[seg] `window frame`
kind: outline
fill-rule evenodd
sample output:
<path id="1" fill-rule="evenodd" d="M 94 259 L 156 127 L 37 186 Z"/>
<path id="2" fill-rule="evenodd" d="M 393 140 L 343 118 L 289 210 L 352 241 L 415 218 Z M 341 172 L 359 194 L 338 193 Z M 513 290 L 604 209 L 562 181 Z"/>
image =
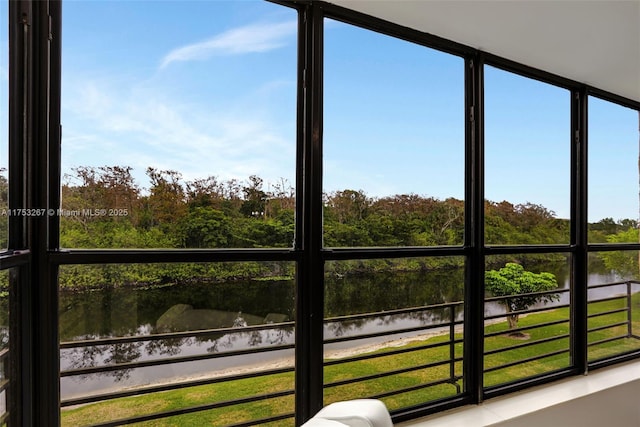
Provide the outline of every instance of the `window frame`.
<path id="1" fill-rule="evenodd" d="M 298 11 L 298 27 L 296 196 L 296 237 L 293 249 L 117 250 L 59 250 L 59 222 L 54 218 L 11 221 L 9 227 L 10 242 L 5 265 L 20 266 L 20 293 L 15 306 L 21 317 L 11 319 L 12 341 L 19 343 L 13 358 L 23 380 L 11 415 L 17 426 L 59 424 L 59 375 L 57 273 L 59 265 L 68 264 L 278 260 L 296 262 L 296 424 L 300 425 L 321 408 L 323 399 L 323 362 L 324 262 L 337 260 L 439 256 L 464 256 L 466 260 L 463 370 L 466 390 L 459 396 L 393 412 L 393 422 L 408 420 L 453 407 L 481 402 L 486 399 L 624 361 L 640 358 L 640 351 L 633 351 L 592 363 L 587 363 L 587 256 L 592 251 L 640 250 L 640 243 L 615 244 L 589 244 L 587 240 L 587 150 L 588 96 L 592 95 L 640 111 L 640 103 L 589 86 L 456 43 L 321 1 L 303 2 L 268 0 Z M 325 17 L 461 57 L 465 63 L 465 237 L 462 247 L 336 248 L 324 248 L 322 244 L 322 192 L 323 22 Z M 571 132 L 566 138 L 571 145 L 571 219 L 569 244 L 491 246 L 484 243 L 484 92 L 483 69 L 485 64 L 570 90 Z M 562 370 L 493 388 L 485 388 L 483 382 L 484 266 L 486 255 L 556 253 L 571 253 L 571 367 Z M 10 3 L 10 104 L 9 108 L 10 152 L 10 205 L 26 208 L 57 208 L 60 204 L 60 136 L 61 0 L 35 1 L 19 0 Z"/>

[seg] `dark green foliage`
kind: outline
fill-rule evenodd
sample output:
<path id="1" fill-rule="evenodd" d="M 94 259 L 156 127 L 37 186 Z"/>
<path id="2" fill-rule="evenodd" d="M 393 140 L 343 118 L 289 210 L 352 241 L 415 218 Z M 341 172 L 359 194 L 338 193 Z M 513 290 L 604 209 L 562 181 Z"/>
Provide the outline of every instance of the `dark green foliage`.
<path id="1" fill-rule="evenodd" d="M 569 220 L 556 218 L 555 213 L 540 205 L 530 203 L 514 205 L 506 201 L 497 203 L 488 201 L 485 204 L 485 229 L 486 243 L 494 245 L 505 244 L 569 244 Z"/>
<path id="2" fill-rule="evenodd" d="M 294 245 L 296 192 L 286 180 L 266 184 L 261 177 L 252 175 L 245 182 L 236 180 L 220 181 L 214 176 L 186 182 L 178 171 L 149 168 L 145 171 L 151 184 L 148 189 L 139 187 L 133 178 L 131 167 L 121 166 L 77 167 L 62 186 L 62 207 L 68 214 L 61 216 L 61 246 L 69 248 L 289 248 Z M 362 190 L 345 189 L 325 195 L 323 218 L 323 242 L 326 247 L 462 246 L 464 242 L 464 201 L 452 198 L 443 200 L 414 194 L 403 194 L 377 198 L 370 197 Z M 557 218 L 553 212 L 542 206 L 529 203 L 517 205 L 504 201 L 498 203 L 487 201 L 485 205 L 485 227 L 487 244 L 565 244 L 569 242 L 569 221 Z M 125 283 L 176 283 L 184 277 L 197 278 L 199 273 L 192 268 L 179 274 L 177 269 L 144 268 L 137 266 L 130 271 Z M 119 284 L 106 277 L 99 266 L 88 266 L 89 272 L 75 276 L 61 276 L 61 285 L 81 286 L 80 278 L 87 279 L 86 285 Z M 410 259 L 395 260 L 387 269 L 404 271 L 460 267 L 460 259 L 450 262 L 443 257 L 425 267 Z M 632 219 L 616 222 L 606 219 L 592 225 L 590 230 L 606 242 L 610 232 L 620 233 L 636 223 Z M 249 270 L 245 267 L 216 272 L 223 277 L 269 277 L 281 274 L 263 269 L 258 273 Z M 365 260 L 352 264 L 353 270 L 339 272 L 345 274 L 379 271 L 378 262 Z M 527 257 L 526 262 L 553 262 L 558 259 L 558 254 L 541 254 Z M 6 179 L 0 176 L 0 203 L 6 204 Z M 6 242 L 6 217 L 0 217 L 0 243 Z M 83 214 L 84 210 L 95 211 L 104 209 L 108 214 L 95 216 Z M 500 266 L 507 260 L 494 256 L 491 261 Z M 508 261 L 525 262 L 514 254 Z M 626 240 L 638 237 L 622 236 Z"/>
<path id="3" fill-rule="evenodd" d="M 228 217 L 222 211 L 214 209 L 210 207 L 194 206 L 186 215 L 178 226 L 181 237 L 182 235 L 181 246 L 191 248 L 205 248 L 228 247 L 233 240 L 232 225 Z"/>
<path id="4" fill-rule="evenodd" d="M 640 277 L 638 251 L 611 251 L 601 252 L 598 254 L 607 269 L 614 272 L 625 280 L 632 279 L 637 279 Z M 610 235 L 606 236 L 607 243 L 637 243 L 639 239 L 637 227 L 630 227 L 626 229 Z"/>
<path id="5" fill-rule="evenodd" d="M 623 219 L 616 221 L 611 218 L 605 218 L 595 223 L 589 224 L 589 243 L 603 243 L 607 242 L 620 243 L 633 243 L 638 242 L 638 238 L 637 233 L 638 223 L 636 220 L 628 219 Z M 631 230 L 635 230 L 635 238 L 633 235 L 634 231 Z"/>
<path id="6" fill-rule="evenodd" d="M 554 275 L 547 272 L 535 273 L 525 270 L 521 265 L 514 263 L 507 263 L 504 267 L 498 270 L 490 270 L 485 273 L 485 282 L 486 290 L 496 297 L 509 296 L 513 297 L 501 299 L 499 302 L 504 305 L 508 313 L 516 312 L 526 310 L 533 305 L 537 303 L 554 301 L 559 299 L 559 294 L 527 295 L 522 294 L 528 294 L 549 291 L 558 288 L 558 283 Z M 516 328 L 519 314 L 512 314 L 508 316 L 509 325 L 511 329 Z"/>

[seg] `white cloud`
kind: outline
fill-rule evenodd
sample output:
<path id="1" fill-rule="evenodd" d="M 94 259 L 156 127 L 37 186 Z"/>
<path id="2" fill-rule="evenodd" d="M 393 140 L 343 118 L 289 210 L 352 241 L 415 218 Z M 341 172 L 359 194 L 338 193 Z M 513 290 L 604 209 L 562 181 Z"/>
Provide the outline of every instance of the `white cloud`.
<path id="1" fill-rule="evenodd" d="M 261 176 L 267 183 L 282 177 L 293 179 L 295 168 L 295 126 L 271 121 L 260 109 L 254 110 L 228 108 L 224 110 L 182 103 L 175 99 L 165 99 L 151 88 L 142 91 L 134 89 L 123 92 L 104 82 L 76 82 L 68 89 L 63 111 L 63 157 L 66 168 L 78 166 L 125 165 L 133 167 L 136 180 L 143 187 L 147 185 L 144 172 L 148 166 L 179 171 L 186 180 L 214 175 L 224 180 L 233 178 L 243 180 L 254 174 Z M 291 123 L 295 122 L 295 115 L 291 116 Z M 291 130 L 281 130 L 283 125 Z"/>
<path id="2" fill-rule="evenodd" d="M 174 62 L 197 60 L 203 60 L 215 55 L 234 55 L 248 53 L 266 52 L 284 46 L 287 38 L 295 34 L 297 29 L 297 24 L 294 20 L 280 23 L 260 24 L 253 24 L 229 30 L 205 41 L 192 44 L 175 49 L 168 53 L 162 60 L 160 69 Z"/>

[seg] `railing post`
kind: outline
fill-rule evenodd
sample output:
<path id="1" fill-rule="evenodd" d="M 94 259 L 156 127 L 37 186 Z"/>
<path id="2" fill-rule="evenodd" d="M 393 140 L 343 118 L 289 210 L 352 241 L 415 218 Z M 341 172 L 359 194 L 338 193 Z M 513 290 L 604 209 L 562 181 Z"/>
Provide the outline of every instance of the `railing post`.
<path id="1" fill-rule="evenodd" d="M 449 340 L 450 354 L 450 378 L 453 385 L 455 382 L 455 343 L 454 345 L 455 337 L 455 313 L 456 315 L 455 305 L 450 305 L 449 308 L 450 313 L 449 332 L 450 336 Z"/>
<path id="2" fill-rule="evenodd" d="M 450 375 L 451 383 L 456 387 L 456 391 L 459 395 L 461 392 L 461 388 L 458 383 L 456 374 L 455 369 L 455 361 L 456 357 L 455 350 L 455 332 L 456 310 L 457 304 L 453 304 L 449 306 L 450 312 L 450 321 L 449 325 L 450 329 L 450 338 L 449 342 L 450 350 Z"/>
<path id="3" fill-rule="evenodd" d="M 627 338 L 629 338 L 633 335 L 632 320 L 632 311 L 631 286 L 631 282 L 627 280 L 626 284 L 627 290 Z"/>

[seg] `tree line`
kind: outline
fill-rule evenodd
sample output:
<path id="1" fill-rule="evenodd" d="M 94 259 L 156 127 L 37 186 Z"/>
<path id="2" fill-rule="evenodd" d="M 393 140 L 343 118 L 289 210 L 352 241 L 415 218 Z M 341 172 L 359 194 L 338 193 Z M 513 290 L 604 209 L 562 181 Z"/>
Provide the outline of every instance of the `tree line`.
<path id="1" fill-rule="evenodd" d="M 65 248 L 273 248 L 292 247 L 294 241 L 296 196 L 293 186 L 285 179 L 268 183 L 254 174 L 243 180 L 222 180 L 214 176 L 191 180 L 185 180 L 180 172 L 149 167 L 146 171 L 150 186 L 144 189 L 134 180 L 133 168 L 126 166 L 76 167 L 64 177 L 61 193 L 62 204 L 60 212 L 61 246 Z M 363 190 L 344 189 L 323 194 L 323 238 L 325 247 L 426 246 L 462 245 L 464 241 L 464 201 L 454 198 L 441 199 L 415 194 L 400 194 L 383 197 L 370 197 Z M 82 281 L 97 281 L 158 284 L 186 280 L 191 277 L 228 279 L 255 277 L 293 277 L 293 263 L 263 263 L 199 265 L 196 276 L 191 269 L 176 265 L 134 266 L 103 266 L 104 273 L 95 278 L 94 266 L 70 266 L 62 268 L 74 273 L 61 275 L 61 285 L 82 286 Z M 485 201 L 485 240 L 487 244 L 565 244 L 569 242 L 570 225 L 567 219 L 558 218 L 554 212 L 539 204 Z M 458 267 L 463 260 L 438 258 L 433 260 L 361 261 L 334 263 L 335 275 L 351 271 L 374 271 L 378 269 L 399 269 L 410 270 Z M 638 241 L 636 220 L 606 218 L 589 226 L 590 242 Z M 0 174 L 0 204 L 7 206 L 7 179 Z M 0 243 L 6 247 L 6 215 L 0 218 Z M 529 255 L 526 260 L 553 261 L 554 255 Z M 508 261 L 495 258 L 496 265 Z"/>
<path id="2" fill-rule="evenodd" d="M 69 212 L 94 211 L 101 209 L 125 210 L 125 215 L 61 215 L 61 242 L 64 247 L 97 248 L 137 247 L 142 248 L 181 248 L 292 247 L 294 237 L 295 191 L 287 180 L 266 184 L 261 177 L 253 175 L 244 180 L 220 180 L 214 176 L 193 180 L 184 180 L 178 171 L 148 168 L 146 172 L 150 182 L 149 189 L 142 189 L 133 179 L 131 166 L 77 167 L 66 178 L 62 188 L 62 209 Z M 425 246 L 462 245 L 464 238 L 464 201 L 454 198 L 441 199 L 414 194 L 402 194 L 383 197 L 371 197 L 361 190 L 345 189 L 324 194 L 324 246 L 331 247 L 371 246 Z M 485 228 L 487 244 L 567 243 L 569 239 L 569 223 L 543 206 L 531 203 L 517 204 L 487 201 L 485 207 Z"/>

